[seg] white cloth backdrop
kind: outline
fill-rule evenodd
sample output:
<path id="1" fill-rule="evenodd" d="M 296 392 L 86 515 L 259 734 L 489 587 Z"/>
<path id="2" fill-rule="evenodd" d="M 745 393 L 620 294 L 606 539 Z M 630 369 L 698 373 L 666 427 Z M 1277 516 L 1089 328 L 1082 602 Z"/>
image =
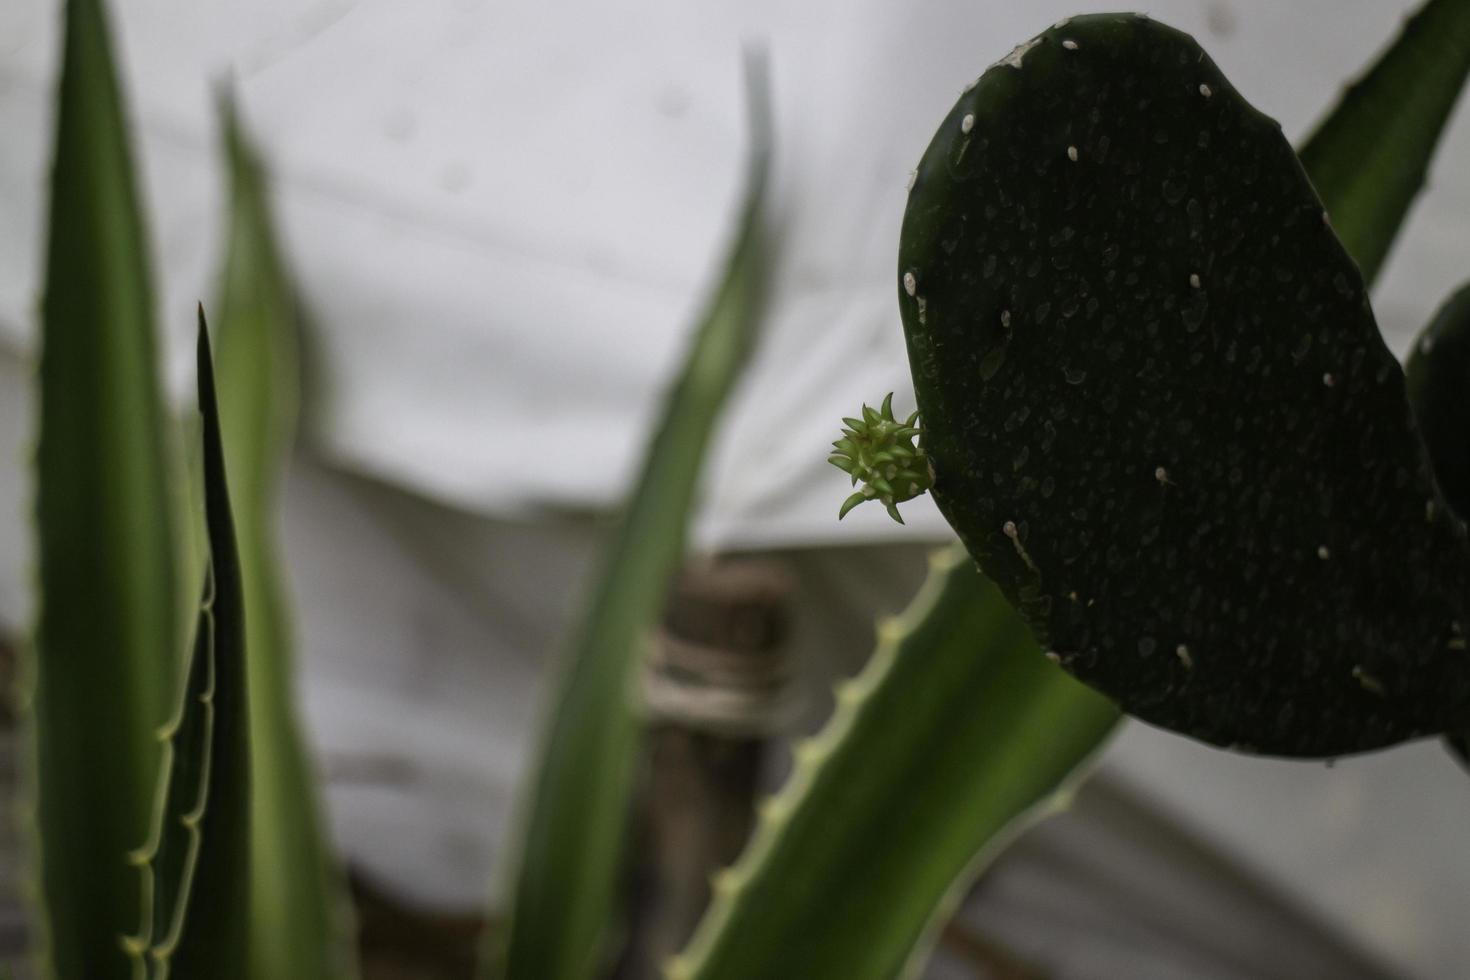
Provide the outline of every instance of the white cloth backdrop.
<path id="1" fill-rule="evenodd" d="M 1092 2 L 970 0 L 678 3 L 668 0 L 524 4 L 347 2 L 113 0 L 112 9 L 145 181 L 172 385 L 182 392 L 189 376 L 193 302 L 210 296 L 221 231 L 213 85 L 230 78 L 273 168 L 285 245 L 311 314 L 321 376 L 311 398 L 310 463 L 297 468 L 284 515 L 299 601 L 309 727 L 330 771 L 336 832 L 355 858 L 423 900 L 464 904 L 481 894 L 519 768 L 540 671 L 596 538 L 586 514 L 618 500 L 724 243 L 744 146 L 738 47 L 743 39 L 767 45 L 778 119 L 773 208 L 781 235 L 774 305 L 763 342 L 719 436 L 695 533 L 701 548 L 777 548 L 796 554 L 804 588 L 803 649 L 851 669 L 875 611 L 900 605 L 913 582 L 915 545 L 948 537 L 928 502 L 908 504 L 906 529 L 863 507 L 840 526 L 833 520 L 846 480 L 824 460 L 839 417 L 891 390 L 912 404 L 894 299 L 893 258 L 907 174 L 961 87 L 1019 40 Z M 1396 964 L 1425 977 L 1470 974 L 1470 939 L 1456 918 L 1470 875 L 1463 816 L 1470 808 L 1470 781 L 1429 744 L 1327 768 L 1240 759 L 1133 725 L 1108 762 Z M 24 626 L 28 610 L 25 458 L 58 22 L 56 0 L 8 0 L 0 6 L 0 526 L 0 618 Z M 1409 0 L 1157 0 L 1149 12 L 1195 33 L 1244 93 L 1297 137 L 1397 26 Z M 1374 302 L 1391 344 L 1398 351 L 1466 272 L 1470 120 L 1462 109 Z"/>

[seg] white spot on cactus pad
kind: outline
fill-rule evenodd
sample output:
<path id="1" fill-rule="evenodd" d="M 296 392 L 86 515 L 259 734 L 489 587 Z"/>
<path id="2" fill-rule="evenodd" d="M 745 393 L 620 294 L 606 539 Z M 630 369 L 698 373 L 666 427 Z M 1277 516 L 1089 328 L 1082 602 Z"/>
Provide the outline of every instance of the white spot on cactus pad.
<path id="1" fill-rule="evenodd" d="M 1385 689 L 1381 681 L 1358 664 L 1352 670 L 1352 676 L 1358 681 L 1362 688 L 1370 693 L 1381 697 L 1385 695 Z"/>
<path id="2" fill-rule="evenodd" d="M 1067 39 L 1062 42 L 1063 49 L 1074 51 L 1077 50 L 1079 46 L 1074 40 Z"/>
<path id="3" fill-rule="evenodd" d="M 1183 644 L 1179 644 L 1176 648 L 1176 656 L 1186 669 L 1192 669 L 1194 665 L 1191 653 L 1187 645 Z"/>
<path id="4" fill-rule="evenodd" d="M 911 272 L 905 272 L 903 276 L 903 285 L 906 293 L 911 297 L 915 296 L 917 285 L 915 275 Z"/>
<path id="5" fill-rule="evenodd" d="M 1004 524 L 1002 529 L 1004 534 L 1010 539 L 1015 540 L 1018 538 L 1018 528 L 1014 521 L 1007 520 Z"/>
<path id="6" fill-rule="evenodd" d="M 1201 280 L 1198 274 L 1192 273 L 1189 277 L 1189 282 L 1191 287 L 1197 289 L 1201 288 Z"/>
<path id="7" fill-rule="evenodd" d="M 1213 92 L 1210 86 L 1204 82 L 1199 85 L 1199 91 L 1202 96 L 1209 99 L 1212 96 Z"/>
<path id="8" fill-rule="evenodd" d="M 1037 37 L 1016 46 L 1007 56 L 996 63 L 998 65 L 1005 65 L 1018 69 L 1022 69 L 1024 56 L 1033 48 L 1040 44 L 1042 39 Z"/>
<path id="9" fill-rule="evenodd" d="M 1317 553 L 1319 559 L 1326 560 L 1330 558 L 1330 549 L 1325 545 L 1318 546 Z"/>
<path id="10" fill-rule="evenodd" d="M 974 125 L 975 119 L 973 114 L 966 114 L 961 121 L 961 130 L 962 134 L 969 134 L 972 130 Z"/>
<path id="11" fill-rule="evenodd" d="M 1336 378 L 1332 373 L 1328 372 L 1323 374 L 1322 379 L 1324 385 L 1330 388 L 1335 386 L 1336 382 Z"/>
<path id="12" fill-rule="evenodd" d="M 1067 151 L 1067 156 L 1072 162 L 1076 162 L 1079 158 L 1078 149 L 1074 146 L 1068 146 Z"/>

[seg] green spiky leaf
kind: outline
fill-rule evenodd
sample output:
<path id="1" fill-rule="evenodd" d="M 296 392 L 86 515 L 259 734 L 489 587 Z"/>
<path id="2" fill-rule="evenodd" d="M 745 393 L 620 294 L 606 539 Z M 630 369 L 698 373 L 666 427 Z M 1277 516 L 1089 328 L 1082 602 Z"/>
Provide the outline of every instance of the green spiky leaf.
<path id="1" fill-rule="evenodd" d="M 938 505 L 977 559 L 1069 669 L 1143 719 L 1215 743 L 1291 755 L 1342 755 L 1461 726 L 1470 715 L 1470 663 L 1450 647 L 1468 616 L 1470 553 L 1460 521 L 1446 519 L 1406 405 L 1402 372 L 1377 333 L 1360 274 L 1325 220 L 1321 204 L 1275 122 L 1251 108 L 1190 37 L 1136 15 L 1100 15 L 1063 21 L 985 73 L 943 122 L 920 166 L 902 229 L 898 291 Z"/>
<path id="2" fill-rule="evenodd" d="M 338 871 L 324 835 L 312 767 L 295 714 L 292 629 L 276 542 L 277 500 L 295 434 L 299 384 L 299 342 L 296 304 L 278 247 L 268 203 L 266 174 L 227 98 L 220 101 L 230 185 L 230 221 L 221 287 L 217 336 L 221 353 L 218 377 L 224 437 L 240 550 L 250 655 L 252 766 L 252 940 L 250 976 L 258 980 L 286 977 L 339 978 L 356 973 L 346 924 L 347 909 Z"/>
<path id="3" fill-rule="evenodd" d="M 1410 205 L 1424 185 L 1431 158 L 1470 71 L 1470 5 L 1460 0 L 1430 0 L 1406 22 L 1399 37 L 1358 81 L 1354 83 L 1302 147 L 1301 160 L 1320 195 L 1340 239 L 1359 264 L 1366 283 L 1374 283 Z"/>
<path id="4" fill-rule="evenodd" d="M 1054 807 L 1059 795 L 1104 742 L 1119 718 L 1115 707 L 1044 660 L 1022 621 L 958 546 L 936 555 L 930 580 L 904 615 L 879 627 L 879 647 L 861 674 L 837 687 L 837 710 L 821 734 L 796 749 L 796 768 L 781 792 L 760 806 L 760 825 L 739 862 L 714 877 L 715 900 L 689 947 L 666 971 L 667 980 L 742 980 L 754 977 L 800 977 L 804 980 L 884 980 L 901 975 L 986 861 L 1016 832 Z"/>
<path id="5" fill-rule="evenodd" d="M 698 331 L 679 381 L 669 396 L 628 510 L 613 538 L 563 667 L 524 818 L 505 947 L 490 952 L 490 972 L 514 980 L 582 980 L 599 974 L 608 950 L 604 940 L 616 923 L 616 895 L 636 758 L 639 722 L 632 692 L 647 631 L 655 620 L 670 577 L 683 557 L 685 529 L 705 448 L 719 412 L 753 342 L 762 294 L 763 244 L 761 214 L 768 163 L 769 115 L 762 65 L 750 67 L 751 149 L 744 205 L 723 280 Z"/>
<path id="6" fill-rule="evenodd" d="M 178 714 L 162 733 L 164 752 L 152 832 L 146 844 L 132 854 L 142 885 L 140 929 L 123 942 L 137 976 L 153 980 L 207 976 L 219 980 L 238 980 L 247 976 L 250 855 L 250 747 L 243 596 L 207 332 L 202 308 L 199 313 L 198 361 L 206 519 L 209 554 L 192 655 L 188 662 Z"/>
<path id="7" fill-rule="evenodd" d="M 124 980 L 129 971 L 117 943 L 138 921 L 137 886 L 125 855 L 146 836 L 157 761 L 156 729 L 164 722 L 183 639 L 171 513 L 177 486 L 171 478 L 157 365 L 147 239 L 139 212 L 124 116 L 110 53 L 107 24 L 98 0 L 68 0 L 65 10 L 42 318 L 36 502 L 40 599 L 34 662 L 33 728 L 40 909 L 46 973 L 68 980 Z"/>
<path id="8" fill-rule="evenodd" d="M 193 651 L 189 660 L 178 714 L 160 733 L 163 755 L 152 837 L 129 857 L 140 875 L 142 920 L 137 933 L 124 938 L 124 948 L 134 963 L 135 975 L 150 979 L 167 976 L 181 937 L 202 841 L 201 829 L 208 805 L 210 760 L 215 726 L 214 700 L 216 688 L 214 581 L 207 565 Z"/>

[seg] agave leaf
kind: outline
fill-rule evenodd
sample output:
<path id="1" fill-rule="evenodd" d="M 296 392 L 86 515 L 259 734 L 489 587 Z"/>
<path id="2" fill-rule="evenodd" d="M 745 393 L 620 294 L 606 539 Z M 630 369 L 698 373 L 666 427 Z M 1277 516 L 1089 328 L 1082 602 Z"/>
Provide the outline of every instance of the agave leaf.
<path id="1" fill-rule="evenodd" d="M 740 861 L 714 877 L 714 901 L 687 950 L 668 966 L 668 980 L 732 980 L 755 977 L 800 977 L 804 980 L 887 980 L 917 966 L 926 936 L 942 923 L 982 867 L 1018 831 L 1055 808 L 1063 792 L 1103 744 L 1119 719 L 1117 709 L 1044 659 L 1024 623 L 957 545 L 936 555 L 929 580 L 904 615 L 879 627 L 879 646 L 861 674 L 837 687 L 837 709 L 821 734 L 796 748 L 796 767 L 781 792 L 761 805 L 759 826 Z"/>
<path id="2" fill-rule="evenodd" d="M 106 20 L 98 0 L 69 0 L 65 8 L 42 324 L 36 502 L 40 599 L 35 649 L 32 736 L 34 743 L 40 915 L 44 922 L 43 972 L 57 977 L 108 980 L 129 975 L 117 941 L 138 922 L 137 889 L 125 855 L 146 836 L 157 763 L 156 729 L 164 722 L 181 644 L 175 542 L 171 518 L 174 495 L 156 355 L 147 239 L 137 203 L 125 120 L 110 53 Z"/>
<path id="3" fill-rule="evenodd" d="M 1360 79 L 1350 86 L 1298 153 L 1327 209 L 1339 238 L 1358 262 L 1366 284 L 1374 283 L 1412 201 L 1424 185 L 1430 160 L 1470 70 L 1470 5 L 1460 0 L 1429 0 L 1405 24 L 1401 33 Z"/>
<path id="4" fill-rule="evenodd" d="M 242 569 L 249 653 L 252 760 L 252 940 L 250 976 L 262 980 L 284 977 L 338 978 L 354 974 L 353 949 L 348 939 L 347 906 L 336 863 L 324 836 L 312 765 L 295 716 L 292 626 L 276 544 L 277 497 L 295 434 L 299 385 L 298 315 L 268 209 L 266 175 L 227 97 L 220 104 L 230 182 L 230 223 L 220 299 L 218 391 Z"/>
<path id="5" fill-rule="evenodd" d="M 638 743 L 639 721 L 632 691 L 646 632 L 655 620 L 669 579 L 682 558 L 686 525 L 705 448 L 719 411 L 753 343 L 760 305 L 763 255 L 760 217 L 767 170 L 769 126 L 764 74 L 753 64 L 749 73 L 753 140 L 739 229 L 720 285 L 697 332 L 681 376 L 668 399 L 629 507 L 614 535 L 564 663 L 525 812 L 504 949 L 489 952 L 490 970 L 511 980 L 578 980 L 597 974 L 608 952 L 604 940 L 615 921 L 617 888 Z"/>
<path id="6" fill-rule="evenodd" d="M 134 976 L 152 979 L 204 977 L 233 980 L 246 977 L 250 850 L 250 745 L 243 599 L 239 559 L 232 520 L 207 332 L 202 308 L 199 313 L 198 360 L 206 520 L 209 551 L 201 605 L 178 713 L 161 734 L 164 748 L 153 828 L 146 844 L 131 855 L 142 881 L 140 929 L 123 942 L 134 966 Z"/>
<path id="7" fill-rule="evenodd" d="M 208 976 L 217 980 L 237 980 L 246 976 L 249 935 L 251 844 L 251 740 L 246 653 L 246 625 L 240 565 L 231 511 L 209 340 L 202 307 L 199 311 L 198 368 L 199 400 L 202 423 L 204 493 L 213 591 L 214 640 L 213 731 L 209 749 L 207 806 L 200 816 L 201 845 L 187 907 L 185 927 L 174 955 L 174 975 L 183 978 Z"/>
<path id="8" fill-rule="evenodd" d="M 141 922 L 137 933 L 124 939 L 124 948 L 134 962 L 134 975 L 149 979 L 166 976 L 180 939 L 202 841 L 201 827 L 208 803 L 211 749 L 214 735 L 216 676 L 214 593 L 212 571 L 207 563 L 193 650 L 187 666 L 180 706 L 174 719 L 159 732 L 163 752 L 153 829 L 149 840 L 129 857 L 139 871 L 141 890 Z"/>

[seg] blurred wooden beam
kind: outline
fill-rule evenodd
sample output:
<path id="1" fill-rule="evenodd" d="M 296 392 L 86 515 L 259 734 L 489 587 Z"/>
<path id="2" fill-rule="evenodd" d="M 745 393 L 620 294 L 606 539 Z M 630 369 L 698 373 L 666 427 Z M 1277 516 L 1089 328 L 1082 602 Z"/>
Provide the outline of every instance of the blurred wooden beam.
<path id="1" fill-rule="evenodd" d="M 767 741 L 790 714 L 786 643 L 792 582 L 781 565 L 765 559 L 743 558 L 706 562 L 686 568 L 675 583 L 647 663 L 642 686 L 649 717 L 644 779 L 637 806 L 627 941 L 615 975 L 620 980 L 656 980 L 664 960 L 684 946 L 709 901 L 709 876 L 738 857 L 754 823 L 754 805 L 763 773 Z"/>

